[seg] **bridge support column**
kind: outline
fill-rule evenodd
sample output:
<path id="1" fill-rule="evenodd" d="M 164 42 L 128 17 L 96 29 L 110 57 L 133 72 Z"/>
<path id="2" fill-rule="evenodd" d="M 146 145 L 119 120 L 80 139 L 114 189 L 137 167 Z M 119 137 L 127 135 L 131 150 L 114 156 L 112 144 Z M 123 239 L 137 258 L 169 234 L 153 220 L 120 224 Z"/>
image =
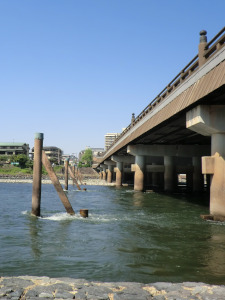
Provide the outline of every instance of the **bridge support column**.
<path id="1" fill-rule="evenodd" d="M 186 126 L 190 129 L 203 135 L 211 135 L 211 156 L 202 157 L 202 174 L 211 174 L 210 195 L 210 214 L 211 214 L 224 220 L 225 216 L 225 199 L 224 195 L 225 187 L 225 121 L 225 106 L 204 106 L 200 105 L 187 113 L 186 118 Z"/>
<path id="2" fill-rule="evenodd" d="M 110 183 L 112 182 L 112 178 L 113 166 L 112 165 L 108 165 L 107 176 L 107 182 Z"/>
<path id="3" fill-rule="evenodd" d="M 143 191 L 144 187 L 144 180 L 145 162 L 145 157 L 140 155 L 136 155 L 135 158 L 135 165 L 132 165 L 132 171 L 134 171 L 134 190 L 137 191 Z"/>
<path id="4" fill-rule="evenodd" d="M 170 192 L 174 190 L 176 183 L 175 165 L 174 164 L 174 157 L 170 156 L 164 156 L 164 165 L 165 169 L 164 174 L 164 190 L 168 192 Z"/>
<path id="5" fill-rule="evenodd" d="M 102 179 L 106 181 L 107 178 L 106 171 L 107 168 L 106 165 L 102 164 L 100 166 L 102 169 Z"/>
<path id="6" fill-rule="evenodd" d="M 155 188 L 159 186 L 159 173 L 155 172 L 152 172 L 152 187 Z M 153 166 L 157 165 L 155 164 L 157 163 L 152 163 Z"/>
<path id="7" fill-rule="evenodd" d="M 122 186 L 122 182 L 123 170 L 123 162 L 117 162 L 116 165 L 116 169 L 115 167 L 116 171 L 116 186 Z"/>
<path id="8" fill-rule="evenodd" d="M 124 178 L 124 163 L 130 164 L 134 163 L 134 157 L 132 156 L 121 156 L 113 155 L 111 158 L 112 161 L 116 162 L 116 168 L 114 170 L 116 173 L 116 186 L 121 186 Z"/>
<path id="9" fill-rule="evenodd" d="M 107 170 L 107 182 L 110 183 L 112 182 L 113 175 L 114 165 L 115 167 L 115 162 L 111 160 L 106 160 L 105 162 L 104 160 L 104 165 L 106 165 L 108 169 Z"/>
<path id="10" fill-rule="evenodd" d="M 194 192 L 198 192 L 203 191 L 204 183 L 204 177 L 202 173 L 201 166 L 201 157 L 194 157 L 192 158 L 193 170 L 193 186 L 192 191 Z"/>

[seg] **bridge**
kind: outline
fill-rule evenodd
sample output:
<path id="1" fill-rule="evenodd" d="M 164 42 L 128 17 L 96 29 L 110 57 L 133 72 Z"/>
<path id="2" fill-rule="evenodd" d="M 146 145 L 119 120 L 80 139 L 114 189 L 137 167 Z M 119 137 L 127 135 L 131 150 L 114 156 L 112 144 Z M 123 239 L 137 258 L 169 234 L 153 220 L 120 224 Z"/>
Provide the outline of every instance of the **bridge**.
<path id="1" fill-rule="evenodd" d="M 135 191 L 142 191 L 149 188 L 156 189 L 162 189 L 167 192 L 172 192 L 177 189 L 180 178 L 186 179 L 186 190 L 194 192 L 201 192 L 205 189 L 210 190 L 210 215 L 225 217 L 225 83 L 225 26 L 211 41 L 207 42 L 207 32 L 203 30 L 200 34 L 200 41 L 198 47 L 198 54 L 181 71 L 150 103 L 136 118 L 133 114 L 130 124 L 118 137 L 110 147 L 98 161 L 95 167 L 99 169 L 101 178 L 111 182 L 115 176 L 116 185 L 120 186 L 127 182 L 133 182 Z"/>

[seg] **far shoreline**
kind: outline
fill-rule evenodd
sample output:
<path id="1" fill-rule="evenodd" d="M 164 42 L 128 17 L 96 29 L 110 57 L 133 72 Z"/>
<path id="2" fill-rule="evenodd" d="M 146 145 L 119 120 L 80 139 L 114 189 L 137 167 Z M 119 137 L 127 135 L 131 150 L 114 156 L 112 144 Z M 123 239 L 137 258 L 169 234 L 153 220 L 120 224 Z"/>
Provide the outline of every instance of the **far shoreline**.
<path id="1" fill-rule="evenodd" d="M 86 186 L 90 185 L 107 186 L 113 186 L 116 184 L 114 183 L 108 183 L 107 181 L 99 179 L 93 178 L 87 178 L 89 179 L 85 179 L 81 182 L 84 184 L 82 184 L 78 182 L 80 186 L 86 185 Z M 0 178 L 0 183 L 33 183 L 33 179 L 31 178 L 26 178 L 12 177 L 9 177 L 5 178 Z M 42 184 L 52 184 L 51 180 L 49 179 L 43 178 L 42 180 Z M 65 183 L 64 179 L 59 179 L 60 184 L 64 184 Z M 73 181 L 69 179 L 68 183 L 69 185 L 73 185 Z"/>

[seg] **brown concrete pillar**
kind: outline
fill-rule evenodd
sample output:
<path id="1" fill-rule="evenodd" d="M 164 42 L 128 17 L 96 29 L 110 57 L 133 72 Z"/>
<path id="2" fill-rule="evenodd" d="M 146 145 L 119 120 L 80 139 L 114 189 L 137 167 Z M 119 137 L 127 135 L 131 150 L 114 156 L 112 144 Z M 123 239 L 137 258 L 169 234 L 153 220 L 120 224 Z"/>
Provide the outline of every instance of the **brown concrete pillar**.
<path id="1" fill-rule="evenodd" d="M 110 183 L 112 182 L 112 178 L 113 166 L 112 165 L 108 165 L 107 176 L 107 182 Z"/>
<path id="2" fill-rule="evenodd" d="M 208 106 L 204 105 L 200 105 L 187 113 L 187 117 L 186 126 L 190 129 L 201 134 L 211 136 L 211 156 L 206 156 L 202 157 L 202 174 L 211 174 L 210 195 L 210 213 L 214 216 L 225 217 L 225 199 L 224 195 L 225 187 L 225 121 L 224 123 L 225 115 L 225 107 L 222 105 Z"/>
<path id="3" fill-rule="evenodd" d="M 102 179 L 106 181 L 107 179 L 106 166 L 103 165 L 102 168 L 103 168 L 102 173 Z"/>
<path id="4" fill-rule="evenodd" d="M 33 173 L 33 177 L 32 196 L 32 209 L 31 213 L 36 216 L 40 216 L 41 195 L 41 187 L 42 167 L 42 154 L 43 142 L 44 134 L 42 133 L 35 133 L 34 148 L 34 154 Z"/>
<path id="5" fill-rule="evenodd" d="M 64 174 L 65 178 L 65 182 L 64 189 L 67 190 L 68 190 L 68 169 L 69 159 L 67 159 L 69 158 L 65 159 L 64 168 L 65 166 L 65 173 Z"/>
<path id="6" fill-rule="evenodd" d="M 212 157 L 214 157 L 214 172 L 212 176 L 211 175 L 210 196 L 210 213 L 214 215 L 218 215 L 225 216 L 225 193 L 224 195 L 225 187 L 225 133 L 219 133 L 217 134 L 213 134 L 212 137 L 211 141 Z"/>
<path id="7" fill-rule="evenodd" d="M 144 187 L 144 180 L 145 162 L 145 156 L 138 155 L 136 156 L 135 157 L 135 166 L 134 183 L 134 190 L 137 191 L 143 191 Z"/>
<path id="8" fill-rule="evenodd" d="M 152 172 L 152 177 L 151 175 L 152 183 L 152 187 L 155 188 L 159 186 L 159 181 L 158 183 L 159 179 L 159 175 L 158 177 L 159 173 L 155 172 Z M 156 165 L 156 163 L 152 163 L 152 165 Z"/>
<path id="9" fill-rule="evenodd" d="M 193 168 L 193 186 L 192 191 L 195 192 L 199 192 L 203 191 L 204 185 L 204 177 L 202 173 L 201 158 L 202 157 L 194 157 L 192 158 Z"/>
<path id="10" fill-rule="evenodd" d="M 116 186 L 122 186 L 122 182 L 123 170 L 123 162 L 117 162 L 116 165 L 117 166 L 116 173 Z"/>
<path id="11" fill-rule="evenodd" d="M 174 157 L 170 156 L 164 156 L 164 165 L 165 169 L 164 174 L 164 190 L 168 192 L 172 192 L 175 188 L 176 180 L 175 168 L 174 161 Z"/>

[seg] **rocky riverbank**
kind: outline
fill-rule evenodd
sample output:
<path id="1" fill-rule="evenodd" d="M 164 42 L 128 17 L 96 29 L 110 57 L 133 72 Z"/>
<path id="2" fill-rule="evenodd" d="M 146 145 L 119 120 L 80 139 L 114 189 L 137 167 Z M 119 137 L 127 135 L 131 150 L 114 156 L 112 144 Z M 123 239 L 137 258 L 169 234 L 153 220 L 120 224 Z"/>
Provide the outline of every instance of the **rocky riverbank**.
<path id="1" fill-rule="evenodd" d="M 0 182 L 7 183 L 32 183 L 33 181 L 32 177 L 28 178 L 30 177 L 23 178 L 25 177 L 3 177 L 5 178 L 0 178 Z M 87 185 L 94 185 L 109 186 L 113 186 L 116 184 L 114 183 L 109 183 L 104 180 L 97 179 L 93 178 L 89 178 L 82 181 L 82 184 Z M 44 184 L 50 184 L 52 183 L 50 179 L 44 178 L 42 180 L 43 185 Z M 63 185 L 65 181 L 63 180 L 65 179 L 59 179 L 60 183 Z M 72 185 L 74 183 L 72 182 L 74 181 L 70 180 L 68 181 L 69 185 Z M 80 182 L 79 183 L 81 186 Z"/>
<path id="2" fill-rule="evenodd" d="M 18 277 L 0 277 L 0 299 L 24 300 L 29 299 L 31 300 L 36 299 L 65 299 L 88 300 L 141 300 L 143 299 L 148 300 L 152 299 L 159 300 L 180 300 L 185 299 L 220 300 L 225 299 L 225 286 L 210 285 L 202 283 L 187 282 L 181 283 L 167 283 L 163 282 L 146 284 L 131 282 L 99 282 L 87 281 L 83 279 L 61 278 L 38 277 L 30 276 L 20 276 Z"/>

